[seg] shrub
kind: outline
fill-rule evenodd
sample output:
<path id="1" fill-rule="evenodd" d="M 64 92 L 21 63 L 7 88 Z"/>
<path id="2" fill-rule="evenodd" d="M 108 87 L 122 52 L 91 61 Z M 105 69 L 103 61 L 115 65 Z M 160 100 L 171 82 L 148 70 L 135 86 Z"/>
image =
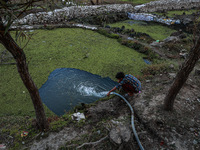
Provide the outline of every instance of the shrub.
<path id="1" fill-rule="evenodd" d="M 152 64 L 154 65 L 150 65 L 142 70 L 143 75 L 154 75 L 167 72 L 168 70 L 169 72 L 169 65 L 167 64 Z"/>
<path id="2" fill-rule="evenodd" d="M 112 33 L 109 31 L 105 29 L 99 29 L 97 32 L 107 37 L 117 39 L 119 38 L 119 35 L 117 34 Z"/>

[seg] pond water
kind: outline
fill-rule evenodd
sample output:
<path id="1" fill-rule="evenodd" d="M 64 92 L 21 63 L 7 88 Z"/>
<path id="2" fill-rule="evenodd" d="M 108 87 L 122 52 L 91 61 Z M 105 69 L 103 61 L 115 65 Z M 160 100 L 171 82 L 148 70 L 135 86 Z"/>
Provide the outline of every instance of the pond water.
<path id="1" fill-rule="evenodd" d="M 95 75 L 91 73 L 77 69 L 71 68 L 60 68 L 55 70 L 49 75 L 48 79 L 45 84 L 43 84 L 41 88 L 39 90 L 41 98 L 44 104 L 52 111 L 59 116 L 70 110 L 74 107 L 82 103 L 86 103 L 86 104 L 95 102 L 97 100 L 101 97 L 104 97 L 110 89 L 111 89 L 118 83 L 108 78 L 103 78 L 99 75 Z"/>

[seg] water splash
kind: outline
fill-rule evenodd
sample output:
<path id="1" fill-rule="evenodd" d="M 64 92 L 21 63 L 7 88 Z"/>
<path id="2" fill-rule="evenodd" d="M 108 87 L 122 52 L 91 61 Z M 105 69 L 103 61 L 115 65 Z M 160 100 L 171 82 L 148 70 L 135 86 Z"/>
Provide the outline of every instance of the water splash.
<path id="1" fill-rule="evenodd" d="M 94 87 L 90 87 L 82 85 L 79 86 L 75 89 L 77 89 L 77 93 L 78 91 L 81 95 L 86 96 L 93 96 L 101 98 L 101 97 L 105 97 L 108 92 L 109 91 L 97 92 L 96 89 L 98 88 Z"/>

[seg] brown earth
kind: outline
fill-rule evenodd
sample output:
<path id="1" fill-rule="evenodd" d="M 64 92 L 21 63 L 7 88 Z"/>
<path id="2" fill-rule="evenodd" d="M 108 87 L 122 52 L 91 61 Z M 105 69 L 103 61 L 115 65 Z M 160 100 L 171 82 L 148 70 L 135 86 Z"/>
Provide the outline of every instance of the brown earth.
<path id="1" fill-rule="evenodd" d="M 200 78 L 192 73 L 176 98 L 173 111 L 164 111 L 163 106 L 164 98 L 169 88 L 173 81 L 173 75 L 166 72 L 155 75 L 149 79 L 142 81 L 142 85 L 143 89 L 141 93 L 132 97 L 128 97 L 127 99 L 134 109 L 134 117 L 135 127 L 139 138 L 145 150 L 200 150 L 200 112 L 199 114 L 200 106 Z M 131 113 L 129 108 L 123 100 L 116 96 L 113 97 L 113 98 L 96 102 L 94 105 L 85 109 L 84 113 L 86 117 L 85 123 L 83 126 L 79 126 L 72 124 L 60 131 L 55 133 L 51 133 L 47 138 L 32 143 L 34 144 L 28 145 L 33 149 L 37 149 L 46 148 L 53 149 L 56 147 L 63 147 L 60 149 L 85 149 L 90 150 L 117 149 L 121 150 L 125 149 L 128 150 L 130 149 L 139 150 L 139 147 L 135 139 L 131 126 L 130 117 Z M 120 136 L 123 136 L 116 131 L 122 131 L 125 125 L 125 131 L 130 132 L 130 138 L 126 141 Z M 113 131 L 115 136 L 119 136 L 118 138 L 119 144 L 110 136 Z M 81 145 L 85 143 L 85 146 Z M 129 134 L 126 133 L 127 137 Z"/>

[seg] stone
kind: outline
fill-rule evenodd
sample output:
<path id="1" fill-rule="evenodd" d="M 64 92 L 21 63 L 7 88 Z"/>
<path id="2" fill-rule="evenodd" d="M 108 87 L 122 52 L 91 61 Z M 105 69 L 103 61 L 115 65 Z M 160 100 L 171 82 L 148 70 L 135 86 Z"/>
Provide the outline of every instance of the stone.
<path id="1" fill-rule="evenodd" d="M 169 73 L 168 76 L 169 74 L 169 78 L 175 78 L 176 77 L 176 73 Z"/>
<path id="2" fill-rule="evenodd" d="M 189 24 L 193 21 L 189 18 L 184 18 L 182 21 L 184 25 Z"/>
<path id="3" fill-rule="evenodd" d="M 194 75 L 196 76 L 200 76 L 200 69 L 195 69 L 195 71 Z"/>
<path id="4" fill-rule="evenodd" d="M 146 80 L 146 83 L 150 83 L 152 81 L 150 80 Z"/>
<path id="5" fill-rule="evenodd" d="M 190 128 L 190 131 L 193 132 L 196 130 L 194 128 Z"/>
<path id="6" fill-rule="evenodd" d="M 193 144 L 196 145 L 198 144 L 198 141 L 197 140 L 193 140 Z"/>
<path id="7" fill-rule="evenodd" d="M 180 37 L 178 38 L 183 39 L 187 37 L 184 33 L 178 36 Z"/>
<path id="8" fill-rule="evenodd" d="M 116 144 L 119 145 L 123 142 L 128 142 L 130 140 L 131 136 L 131 131 L 129 127 L 124 125 L 120 125 L 118 126 L 115 128 L 114 128 L 111 130 L 109 135 L 111 140 L 112 141 Z"/>
<path id="9" fill-rule="evenodd" d="M 105 28 L 112 28 L 108 25 L 106 25 Z"/>
<path id="10" fill-rule="evenodd" d="M 176 42 L 180 40 L 179 37 L 174 36 L 170 36 L 168 37 L 162 41 L 166 43 L 172 42 Z"/>
<path id="11" fill-rule="evenodd" d="M 120 131 L 115 128 L 116 129 L 112 129 L 110 132 L 110 138 L 114 143 L 119 145 L 120 144 L 122 143 L 122 140 L 119 134 L 120 134 Z"/>
<path id="12" fill-rule="evenodd" d="M 188 53 L 179 53 L 180 57 L 181 57 L 185 59 L 188 57 Z"/>
<path id="13" fill-rule="evenodd" d="M 170 68 L 173 69 L 175 68 L 173 64 L 170 64 Z"/>
<path id="14" fill-rule="evenodd" d="M 181 51 L 180 49 L 180 53 L 186 53 L 188 51 L 186 49 L 182 49 Z"/>

